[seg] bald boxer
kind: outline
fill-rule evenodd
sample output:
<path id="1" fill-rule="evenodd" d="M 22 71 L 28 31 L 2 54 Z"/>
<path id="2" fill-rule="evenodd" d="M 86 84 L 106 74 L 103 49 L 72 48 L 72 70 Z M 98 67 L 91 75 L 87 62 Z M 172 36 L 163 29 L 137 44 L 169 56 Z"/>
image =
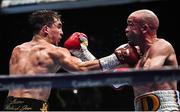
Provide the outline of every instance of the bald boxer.
<path id="1" fill-rule="evenodd" d="M 126 35 L 128 39 L 128 44 L 122 47 L 118 52 L 118 53 L 124 51 L 121 49 L 125 49 L 125 54 L 128 54 L 129 50 L 128 49 L 128 52 L 126 48 L 133 48 L 130 46 L 138 46 L 140 50 L 141 56 L 138 60 L 138 62 L 134 61 L 134 54 L 124 62 L 122 61 L 126 58 L 122 57 L 125 55 L 117 57 L 118 55 L 115 53 L 109 56 L 100 59 L 100 64 L 105 71 L 106 69 L 114 67 L 121 63 L 122 64 L 126 63 L 133 66 L 137 69 L 141 68 L 146 69 L 158 69 L 163 67 L 164 66 L 168 66 L 173 68 L 177 68 L 179 66 L 178 65 L 175 52 L 173 47 L 169 42 L 164 39 L 160 38 L 158 38 L 157 33 L 158 28 L 159 26 L 159 22 L 158 18 L 152 11 L 145 9 L 141 10 L 139 10 L 134 12 L 130 14 L 127 20 L 127 28 L 125 29 Z M 175 81 L 171 81 L 167 82 L 161 83 L 156 82 L 148 83 L 141 85 L 133 85 L 134 90 L 135 94 L 135 99 L 134 103 L 135 107 L 135 110 L 140 111 L 179 111 L 180 107 L 179 102 L 179 93 L 177 89 L 177 82 Z M 133 63 L 128 63 L 132 61 L 133 59 Z M 147 77 L 149 76 L 144 76 Z"/>
<path id="2" fill-rule="evenodd" d="M 134 54 L 134 49 L 129 50 L 127 49 L 117 49 L 112 55 L 100 59 L 96 59 L 91 55 L 84 58 L 90 57 L 92 61 L 87 61 L 83 62 L 78 58 L 72 56 L 68 49 L 57 46 L 63 34 L 62 27 L 62 23 L 60 17 L 57 12 L 49 10 L 40 10 L 33 12 L 30 16 L 29 20 L 32 26 L 33 34 L 32 40 L 16 46 L 13 50 L 11 56 L 9 64 L 9 69 L 10 75 L 16 76 L 19 75 L 27 76 L 28 75 L 32 76 L 45 75 L 49 73 L 55 73 L 61 68 L 70 72 L 81 71 L 97 70 L 104 69 L 109 69 L 131 59 L 131 55 Z M 12 89 L 10 89 L 7 98 L 6 102 L 4 104 L 4 110 L 11 111 L 48 111 L 48 99 L 50 94 L 51 88 L 49 87 L 38 87 L 36 88 Z M 73 38 L 80 39 L 79 43 L 84 45 L 82 49 L 86 49 L 86 37 L 81 39 L 78 37 L 84 37 L 84 34 L 80 33 L 76 33 L 78 34 L 73 35 L 72 34 Z M 129 46 L 128 48 L 133 48 Z"/>
<path id="3" fill-rule="evenodd" d="M 128 39 L 128 43 L 133 44 L 131 45 L 139 46 L 141 50 L 142 56 L 138 62 L 135 67 L 138 69 L 138 68 L 151 69 L 158 69 L 163 67 L 164 66 L 168 66 L 173 68 L 177 68 L 179 66 L 178 65 L 175 52 L 173 47 L 169 42 L 164 39 L 160 38 L 158 38 L 157 33 L 157 32 L 159 25 L 159 21 L 157 16 L 152 11 L 145 9 L 141 9 L 143 10 L 138 10 L 130 14 L 127 20 L 127 28 L 125 29 L 126 35 Z M 167 82 L 159 83 L 158 82 L 146 83 L 142 85 L 133 85 L 135 94 L 135 109 L 138 111 L 179 111 L 180 107 L 179 102 L 179 93 L 177 90 L 177 85 L 176 81 L 173 82 L 171 81 Z M 144 76 L 147 77 L 149 76 Z"/>

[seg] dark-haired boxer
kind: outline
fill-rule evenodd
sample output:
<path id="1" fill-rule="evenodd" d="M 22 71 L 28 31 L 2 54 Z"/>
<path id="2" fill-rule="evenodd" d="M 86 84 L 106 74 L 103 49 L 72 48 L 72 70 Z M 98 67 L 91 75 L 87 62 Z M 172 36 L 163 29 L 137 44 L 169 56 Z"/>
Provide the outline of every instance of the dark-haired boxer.
<path id="1" fill-rule="evenodd" d="M 70 72 L 82 71 L 97 70 L 111 68 L 118 65 L 122 62 L 126 61 L 130 57 L 131 51 L 127 53 L 126 50 L 122 50 L 122 53 L 120 50 L 116 50 L 112 56 L 105 58 L 100 59 L 100 62 L 98 59 L 90 61 L 83 62 L 78 58 L 72 56 L 68 49 L 57 46 L 63 34 L 62 27 L 62 23 L 60 17 L 57 12 L 49 10 L 38 10 L 31 14 L 29 19 L 32 26 L 33 34 L 32 40 L 16 46 L 12 51 L 11 58 L 9 63 L 9 67 L 10 75 L 16 76 L 19 75 L 27 76 L 28 75 L 32 76 L 45 75 L 49 73 L 55 73 L 61 68 Z M 4 106 L 4 110 L 12 110 L 19 111 L 17 110 L 25 111 L 29 110 L 30 111 L 48 111 L 48 104 L 47 102 L 51 91 L 51 87 L 37 87 L 35 88 L 18 88 L 10 89 L 8 95 L 7 99 Z M 85 42 L 84 38 L 80 41 L 84 43 Z M 76 34 L 72 36 L 77 36 L 80 34 L 76 33 Z M 94 58 L 91 56 L 90 54 L 90 58 Z"/>

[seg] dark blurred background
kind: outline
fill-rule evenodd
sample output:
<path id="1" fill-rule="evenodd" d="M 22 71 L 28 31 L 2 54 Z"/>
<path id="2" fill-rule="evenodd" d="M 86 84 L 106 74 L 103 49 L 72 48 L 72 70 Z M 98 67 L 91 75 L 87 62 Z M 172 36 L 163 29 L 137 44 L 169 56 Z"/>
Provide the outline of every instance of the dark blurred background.
<path id="1" fill-rule="evenodd" d="M 176 0 L 156 0 L 150 1 L 142 0 L 137 2 L 121 3 L 110 5 L 103 5 L 87 7 L 74 8 L 56 9 L 62 16 L 63 25 L 64 37 L 61 41 L 60 46 L 63 46 L 64 41 L 74 32 L 78 31 L 83 32 L 89 37 L 89 50 L 98 58 L 106 56 L 112 53 L 116 47 L 124 43 L 126 43 L 126 39 L 124 31 L 126 26 L 126 21 L 129 14 L 134 11 L 140 9 L 149 9 L 156 13 L 159 18 L 160 26 L 158 32 L 159 37 L 167 40 L 173 45 L 177 55 L 178 63 L 180 60 L 180 54 L 178 42 L 180 17 L 179 7 L 175 4 L 178 4 Z M 59 89 L 53 89 L 49 100 L 50 104 L 50 110 L 133 110 L 133 100 L 134 98 L 132 88 L 131 86 L 126 86 L 120 90 L 116 90 L 111 87 L 105 87 L 83 88 L 79 89 L 77 93 L 74 93 L 73 90 Z M 16 13 L 6 13 L 1 10 L 0 19 L 0 24 L 1 28 L 0 33 L 0 75 L 8 75 L 9 73 L 8 69 L 10 65 L 8 65 L 11 53 L 14 47 L 17 45 L 27 41 L 30 41 L 32 37 L 32 33 L 30 30 L 29 25 L 27 21 L 29 15 L 31 11 Z M 1 97 L 0 101 L 0 105 L 2 105 L 7 94 L 7 91 L 1 91 L 0 93 Z M 65 72 L 67 71 L 60 70 L 58 72 Z"/>

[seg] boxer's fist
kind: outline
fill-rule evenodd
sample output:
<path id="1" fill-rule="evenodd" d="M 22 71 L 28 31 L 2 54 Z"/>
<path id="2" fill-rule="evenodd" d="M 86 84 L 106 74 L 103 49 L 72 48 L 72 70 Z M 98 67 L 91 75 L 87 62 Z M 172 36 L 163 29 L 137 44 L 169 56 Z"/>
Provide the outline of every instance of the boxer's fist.
<path id="1" fill-rule="evenodd" d="M 76 32 L 74 33 L 65 41 L 64 46 L 66 48 L 70 50 L 80 50 L 82 45 L 85 47 L 89 46 L 88 45 L 88 42 L 87 37 L 84 33 Z"/>
<path id="2" fill-rule="evenodd" d="M 83 61 L 94 60 L 95 58 L 89 51 L 87 48 L 88 44 L 88 36 L 87 38 L 86 34 L 78 32 L 73 33 L 65 42 L 64 45 L 65 49 L 66 48 L 75 56 L 79 58 Z"/>
<path id="3" fill-rule="evenodd" d="M 129 64 L 127 65 L 131 67 L 135 66 L 135 65 L 138 61 L 140 57 L 139 53 L 140 49 L 138 49 L 138 47 L 131 46 L 128 44 L 124 44 L 122 45 L 116 49 L 114 53 L 113 54 L 99 59 L 99 60 L 102 70 L 106 70 L 114 68 L 122 64 Z"/>
<path id="4" fill-rule="evenodd" d="M 114 53 L 115 53 L 121 64 L 127 64 L 131 66 L 135 66 L 133 65 L 137 64 L 138 60 L 139 60 L 140 56 L 138 52 L 139 49 L 136 47 L 132 46 L 128 44 L 124 44 L 124 45 L 117 48 Z"/>

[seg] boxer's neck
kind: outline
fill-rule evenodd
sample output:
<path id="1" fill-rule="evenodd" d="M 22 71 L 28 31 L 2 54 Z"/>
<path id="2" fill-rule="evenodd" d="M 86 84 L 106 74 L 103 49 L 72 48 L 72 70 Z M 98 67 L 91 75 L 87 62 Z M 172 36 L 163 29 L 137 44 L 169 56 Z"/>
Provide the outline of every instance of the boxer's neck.
<path id="1" fill-rule="evenodd" d="M 43 40 L 51 44 L 52 44 L 52 40 L 50 38 L 43 36 L 37 34 L 37 35 L 34 36 L 33 39 L 34 40 L 36 41 Z"/>

